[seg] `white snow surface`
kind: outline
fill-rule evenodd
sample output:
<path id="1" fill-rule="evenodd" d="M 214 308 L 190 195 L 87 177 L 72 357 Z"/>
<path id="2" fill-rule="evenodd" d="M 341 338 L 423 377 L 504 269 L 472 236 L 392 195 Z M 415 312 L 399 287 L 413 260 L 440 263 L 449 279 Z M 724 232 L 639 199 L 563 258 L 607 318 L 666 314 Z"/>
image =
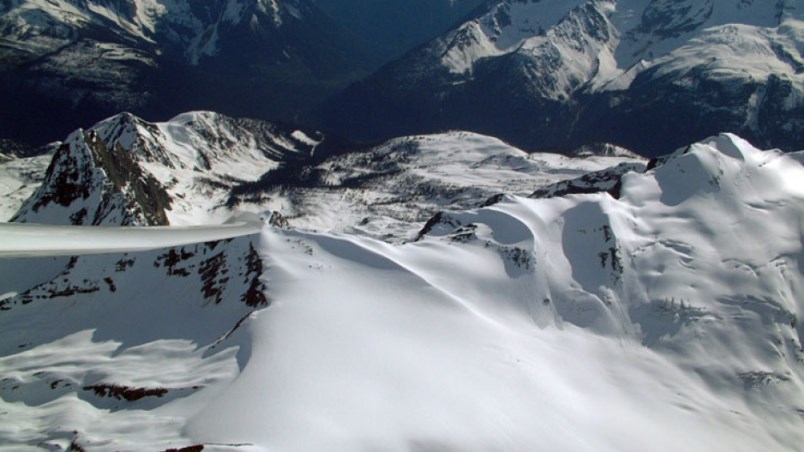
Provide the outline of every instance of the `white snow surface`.
<path id="1" fill-rule="evenodd" d="M 43 199 L 62 188 L 51 186 L 43 187 L 20 208 L 17 221 L 48 224 L 68 224 L 82 210 L 89 224 L 119 226 L 125 217 L 123 205 L 130 199 L 131 186 L 122 187 L 123 194 L 115 193 L 111 196 L 120 207 L 104 202 L 109 176 L 90 148 L 99 140 L 112 153 L 128 154 L 135 167 L 122 169 L 127 172 L 136 170 L 152 178 L 152 185 L 159 184 L 171 201 L 165 212 L 169 225 L 220 224 L 230 218 L 234 211 L 226 205 L 231 188 L 239 183 L 255 181 L 266 172 L 276 167 L 285 155 L 307 152 L 317 144 L 309 137 L 299 140 L 293 136 L 286 138 L 278 131 L 260 131 L 237 120 L 213 112 L 197 111 L 180 114 L 167 122 L 150 123 L 128 113 L 119 114 L 100 122 L 87 130 L 78 130 L 67 138 L 64 145 L 69 147 L 68 157 L 77 158 L 79 168 L 92 167 L 87 184 L 93 187 L 88 196 L 80 197 L 66 206 L 53 201 L 41 205 Z M 143 224 L 144 220 L 139 218 L 130 223 Z M 93 221 L 93 212 L 98 212 Z M 68 166 L 66 157 L 64 167 Z"/>
<path id="2" fill-rule="evenodd" d="M 0 221 L 8 221 L 19 209 L 27 198 L 31 196 L 41 183 L 45 176 L 46 171 L 52 157 L 51 153 L 38 156 L 22 158 L 12 158 L 0 161 Z"/>
<path id="3" fill-rule="evenodd" d="M 218 53 L 218 28 L 223 25 L 236 25 L 247 21 L 253 25 L 261 19 L 270 20 L 273 27 L 282 26 L 282 16 L 291 15 L 297 18 L 302 18 L 302 12 L 287 1 L 259 0 L 255 6 L 244 0 L 226 0 L 217 11 L 188 0 L 130 0 L 119 2 L 112 2 L 104 0 L 13 0 L 3 5 L 0 21 L 4 29 L 4 45 L 39 57 L 55 51 L 74 41 L 78 32 L 94 26 L 103 28 L 123 39 L 131 47 L 115 44 L 101 44 L 113 45 L 121 58 L 141 60 L 147 64 L 153 64 L 152 58 L 167 46 L 178 46 L 188 63 L 197 65 L 202 58 Z M 156 46 L 154 55 L 141 50 Z M 99 53 L 95 57 L 110 55 Z"/>
<path id="4" fill-rule="evenodd" d="M 512 53 L 531 59 L 540 70 L 533 73 L 534 83 L 551 99 L 561 99 L 582 88 L 598 91 L 627 89 L 638 74 L 652 67 L 666 65 L 665 71 L 688 71 L 701 67 L 709 77 L 738 76 L 741 80 L 764 81 L 774 74 L 793 81 L 800 92 L 804 83 L 800 69 L 803 61 L 801 57 L 804 9 L 800 1 L 788 0 L 777 2 L 754 0 L 659 0 L 651 2 L 640 0 L 522 1 L 507 0 L 498 2 L 480 17 L 465 23 L 432 44 L 444 67 L 456 76 L 471 77 L 475 65 L 486 58 Z"/>
<path id="5" fill-rule="evenodd" d="M 538 2 L 527 1 L 521 2 L 500 2 L 491 9 L 489 13 L 477 19 L 467 22 L 451 33 L 445 41 L 449 42 L 443 54 L 443 62 L 453 73 L 460 74 L 470 72 L 475 62 L 485 57 L 496 56 L 514 51 L 528 39 L 542 34 L 558 22 L 573 8 L 582 2 L 582 0 L 547 0 Z"/>
<path id="6" fill-rule="evenodd" d="M 278 184 L 260 188 L 257 192 L 238 196 L 234 207 L 230 202 L 233 188 L 245 183 L 252 183 L 278 167 L 286 158 L 311 158 L 325 136 L 291 129 L 260 134 L 230 118 L 210 112 L 189 112 L 162 123 L 150 123 L 126 113 L 105 120 L 86 130 L 78 130 L 64 140 L 69 152 L 56 155 L 59 160 L 55 173 L 22 207 L 11 199 L 6 202 L 8 211 L 20 210 L 15 221 L 46 224 L 89 224 L 111 226 L 148 224 L 131 204 L 131 184 L 121 188 L 122 193 L 108 193 L 109 177 L 89 148 L 102 142 L 109 152 L 129 156 L 136 166 L 123 171 L 138 171 L 153 178 L 149 184 L 163 188 L 171 203 L 165 211 L 168 224 L 177 226 L 221 224 L 239 211 L 261 212 L 280 211 L 294 229 L 356 233 L 395 242 L 412 239 L 428 219 L 441 210 L 475 208 L 491 197 L 502 193 L 527 196 L 537 188 L 625 163 L 645 166 L 646 160 L 627 152 L 573 158 L 551 153 L 527 153 L 492 137 L 460 131 L 395 139 L 369 150 L 337 155 L 303 167 L 296 172 L 321 174 L 320 182 L 310 185 Z M 66 206 L 51 199 L 65 190 L 60 180 L 75 181 L 73 173 L 93 187 L 86 196 L 77 195 Z M 87 173 L 76 168 L 94 168 Z"/>
<path id="7" fill-rule="evenodd" d="M 0 412 L 6 413 L 0 432 L 0 444 L 9 449 L 79 446 L 89 450 L 157 450 L 200 444 L 207 450 L 620 450 L 798 450 L 804 439 L 804 352 L 801 344 L 804 301 L 802 233 L 804 229 L 804 172 L 800 156 L 759 150 L 734 135 L 721 135 L 682 149 L 646 173 L 625 175 L 619 200 L 606 193 L 535 199 L 510 196 L 491 207 L 448 212 L 417 243 L 393 244 L 350 234 L 280 230 L 266 225 L 258 235 L 167 250 L 73 258 L 2 259 L 0 264 Z M 257 261 L 268 305 L 247 306 L 239 296 L 248 286 Z M 142 389 L 143 397 L 132 401 L 97 394 L 110 387 Z"/>
<path id="8" fill-rule="evenodd" d="M 366 152 L 357 152 L 331 158 L 313 167 L 310 171 L 319 171 L 324 177 L 320 185 L 313 187 L 274 187 L 264 192 L 257 202 L 244 201 L 239 208 L 254 211 L 280 211 L 294 229 L 354 233 L 396 242 L 412 239 L 427 220 L 441 210 L 475 208 L 494 195 L 504 193 L 526 196 L 539 187 L 625 163 L 646 164 L 645 160 L 633 154 L 620 156 L 588 156 L 584 158 L 573 158 L 553 153 L 527 153 L 495 138 L 465 131 L 454 131 L 438 134 L 397 138 Z"/>
<path id="9" fill-rule="evenodd" d="M 151 36 L 154 32 L 158 18 L 167 11 L 165 5 L 173 2 L 161 0 L 137 0 L 126 2 L 123 6 L 132 8 L 133 14 L 124 11 L 113 3 L 96 1 L 80 2 L 68 0 L 25 0 L 11 2 L 6 8 L 4 22 L 12 24 L 9 37 L 23 41 L 33 38 L 34 44 L 54 38 L 58 39 L 69 38 L 65 32 L 66 28 L 80 28 L 88 23 L 95 22 L 102 18 L 118 28 L 112 30 L 152 43 Z"/>

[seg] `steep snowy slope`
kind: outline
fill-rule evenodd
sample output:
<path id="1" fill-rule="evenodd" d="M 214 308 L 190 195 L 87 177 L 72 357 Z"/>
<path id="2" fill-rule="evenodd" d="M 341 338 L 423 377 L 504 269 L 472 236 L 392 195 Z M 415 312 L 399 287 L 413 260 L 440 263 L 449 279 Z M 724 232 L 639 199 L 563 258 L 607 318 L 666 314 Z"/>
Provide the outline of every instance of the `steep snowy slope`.
<path id="1" fill-rule="evenodd" d="M 14 217 L 12 221 L 51 224 L 124 225 L 154 225 L 220 223 L 233 214 L 225 205 L 231 187 L 244 182 L 256 180 L 265 172 L 284 161 L 309 158 L 317 149 L 325 155 L 329 144 L 322 144 L 325 138 L 316 132 L 305 132 L 285 126 L 261 121 L 231 118 L 212 112 L 194 112 L 180 115 L 164 123 L 149 123 L 129 114 L 121 114 L 100 122 L 88 130 L 80 129 L 72 133 L 58 149 L 53 157 L 43 183 Z"/>
<path id="2" fill-rule="evenodd" d="M 794 150 L 800 148 L 804 128 L 801 97 L 804 90 L 802 46 L 804 8 L 796 1 L 707 0 L 703 1 L 630 0 L 524 1 L 500 0 L 491 3 L 487 11 L 445 35 L 401 58 L 366 80 L 352 86 L 331 102 L 331 123 L 363 137 L 374 138 L 452 128 L 467 129 L 498 136 L 527 149 L 570 147 L 597 141 L 613 142 L 641 152 L 666 153 L 684 144 L 724 130 L 738 132 L 768 146 L 779 146 Z"/>
<path id="3" fill-rule="evenodd" d="M 184 234 L 203 243 L 148 252 L 133 252 L 69 258 L 29 258 L 0 261 L 3 273 L 0 305 L 5 341 L 2 346 L 0 391 L 5 418 L 17 420 L 0 427 L 0 447 L 12 450 L 46 448 L 97 450 L 159 450 L 190 445 L 182 432 L 187 416 L 201 407 L 187 396 L 196 395 L 207 401 L 239 374 L 238 361 L 248 361 L 247 349 L 238 348 L 235 333 L 256 309 L 267 306 L 261 275 L 263 266 L 255 248 L 255 235 L 220 241 L 220 230 Z M 180 231 L 150 231 L 127 234 L 123 242 L 137 247 L 181 241 Z M 52 230 L 40 233 L 53 240 Z"/>
<path id="4" fill-rule="evenodd" d="M 802 155 L 759 150 L 733 135 L 720 135 L 680 150 L 643 173 L 625 173 L 618 199 L 605 192 L 538 199 L 507 197 L 488 208 L 445 213 L 432 221 L 418 242 L 396 245 L 350 235 L 288 231 L 266 226 L 259 235 L 158 251 L 52 260 L 48 258 L 1 260 L 2 274 L 20 277 L 0 279 L 0 404 L 8 419 L 0 429 L 0 442 L 11 447 L 79 447 L 89 450 L 161 450 L 196 445 L 208 450 L 647 450 L 798 450 L 804 438 L 804 356 L 802 337 L 804 189 Z M 250 301 L 247 293 L 265 294 Z"/>

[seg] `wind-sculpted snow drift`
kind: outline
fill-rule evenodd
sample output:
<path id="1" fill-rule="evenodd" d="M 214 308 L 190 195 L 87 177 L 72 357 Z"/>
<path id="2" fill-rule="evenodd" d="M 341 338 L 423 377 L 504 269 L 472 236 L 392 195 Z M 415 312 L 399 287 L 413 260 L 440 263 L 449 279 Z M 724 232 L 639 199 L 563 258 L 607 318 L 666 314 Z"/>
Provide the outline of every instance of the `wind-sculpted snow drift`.
<path id="1" fill-rule="evenodd" d="M 160 450 L 196 445 L 219 450 L 796 450 L 804 439 L 804 355 L 799 317 L 804 313 L 802 275 L 804 212 L 802 155 L 758 150 L 734 135 L 723 135 L 693 145 L 653 164 L 648 171 L 622 174 L 617 192 L 574 194 L 538 199 L 508 196 L 485 208 L 442 213 L 428 223 L 417 241 L 395 245 L 365 237 L 287 230 L 265 225 L 259 234 L 216 242 L 126 254 L 3 261 L 0 307 L 0 408 L 6 420 L 0 428 L 0 442 L 13 446 L 76 446 L 89 450 Z"/>

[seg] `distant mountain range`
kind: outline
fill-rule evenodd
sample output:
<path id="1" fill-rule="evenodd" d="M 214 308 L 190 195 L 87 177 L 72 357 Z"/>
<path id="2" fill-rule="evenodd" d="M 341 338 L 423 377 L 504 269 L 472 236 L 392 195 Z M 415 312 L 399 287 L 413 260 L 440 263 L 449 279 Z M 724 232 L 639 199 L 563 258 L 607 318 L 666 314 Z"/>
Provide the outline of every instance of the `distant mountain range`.
<path id="1" fill-rule="evenodd" d="M 391 63 L 363 81 L 358 82 L 329 103 L 327 125 L 358 139 L 371 139 L 457 128 L 498 136 L 526 149 L 566 149 L 596 141 L 615 143 L 641 152 L 666 153 L 688 142 L 722 131 L 736 132 L 761 145 L 795 149 L 804 144 L 804 7 L 797 1 L 707 0 L 593 0 L 499 0 L 490 3 L 480 14 L 441 37 Z"/>
<path id="2" fill-rule="evenodd" d="M 125 111 L 166 119 L 186 110 L 210 109 L 238 116 L 280 119 L 289 122 L 311 122 L 312 111 L 324 98 L 377 68 L 380 64 L 447 29 L 478 0 L 445 0 L 426 2 L 429 6 L 420 10 L 425 26 L 415 27 L 419 17 L 409 8 L 420 2 L 386 2 L 381 10 L 389 13 L 379 22 L 368 16 L 352 14 L 365 6 L 365 2 L 345 2 L 340 11 L 333 2 L 306 0 L 213 0 L 204 2 L 143 0 L 127 1 L 87 0 L 15 0 L 0 3 L 0 101 L 10 107 L 0 111 L 0 136 L 39 144 L 59 138 L 77 127 Z M 396 12 L 405 11 L 404 20 L 395 22 Z M 385 33 L 374 37 L 379 26 Z"/>
<path id="3" fill-rule="evenodd" d="M 0 4 L 0 100 L 11 107 L 0 111 L 0 136 L 39 144 L 59 138 L 80 126 L 126 110 L 157 119 L 197 109 L 304 124 L 364 142 L 377 142 L 396 136 L 460 129 L 496 136 L 528 150 L 566 151 L 588 143 L 609 142 L 645 153 L 666 153 L 684 144 L 723 131 L 736 132 L 765 147 L 798 148 L 804 140 L 804 37 L 804 8 L 793 0 L 764 1 L 744 0 L 571 0 L 437 0 L 374 1 L 362 0 L 215 0 L 202 4 L 184 1 L 25 0 Z"/>

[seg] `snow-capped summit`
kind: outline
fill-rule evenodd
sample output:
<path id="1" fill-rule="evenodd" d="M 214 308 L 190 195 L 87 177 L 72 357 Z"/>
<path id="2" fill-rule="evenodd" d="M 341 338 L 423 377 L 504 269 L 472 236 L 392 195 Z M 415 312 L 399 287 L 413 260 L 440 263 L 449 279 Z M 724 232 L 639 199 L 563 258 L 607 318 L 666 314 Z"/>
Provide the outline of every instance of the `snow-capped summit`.
<path id="1" fill-rule="evenodd" d="M 373 138 L 451 128 L 467 129 L 498 136 L 528 149 L 570 147 L 600 141 L 616 143 L 641 152 L 666 153 L 679 146 L 724 130 L 736 132 L 764 145 L 798 149 L 804 129 L 802 103 L 804 58 L 801 54 L 804 9 L 796 2 L 721 0 L 694 1 L 634 0 L 523 1 L 499 0 L 491 3 L 487 10 L 447 34 L 414 51 L 364 81 L 355 84 L 331 103 L 332 123 L 362 136 Z"/>
<path id="2" fill-rule="evenodd" d="M 254 181 L 281 162 L 309 159 L 325 138 L 320 134 L 262 121 L 232 118 L 212 112 L 184 113 L 164 123 L 149 123 L 129 113 L 124 113 L 104 120 L 87 130 L 77 129 L 59 147 L 52 159 L 43 183 L 12 219 L 17 222 L 86 225 L 156 225 L 222 222 L 231 213 L 225 205 L 231 188 L 242 183 Z M 327 154 L 326 145 L 321 145 L 320 153 Z"/>
<path id="3" fill-rule="evenodd" d="M 189 63 L 197 65 L 203 56 L 212 57 L 220 51 L 221 39 L 227 39 L 224 35 L 241 26 L 256 34 L 269 34 L 291 20 L 304 21 L 306 15 L 320 14 L 307 0 L 218 0 L 201 5 L 184 0 L 166 3 L 153 0 L 118 1 L 78 0 L 64 0 L 50 1 L 26 0 L 4 4 L 0 11 L 3 36 L 7 40 L 4 46 L 4 57 L 15 54 L 16 58 L 4 58 L 4 64 L 17 64 L 19 59 L 31 61 L 78 39 L 93 39 L 100 44 L 117 44 L 124 52 L 126 44 L 132 52 L 140 51 L 154 57 L 163 52 L 184 56 Z"/>

